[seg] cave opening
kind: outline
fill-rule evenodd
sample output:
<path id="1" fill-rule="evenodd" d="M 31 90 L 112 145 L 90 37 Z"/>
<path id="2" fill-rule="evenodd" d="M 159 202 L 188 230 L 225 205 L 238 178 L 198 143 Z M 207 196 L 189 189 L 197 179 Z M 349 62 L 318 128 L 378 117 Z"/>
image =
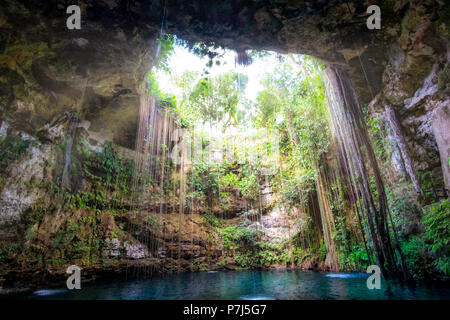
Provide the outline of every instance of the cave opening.
<path id="1" fill-rule="evenodd" d="M 159 188 L 163 191 L 170 175 L 162 173 L 164 164 L 171 162 L 180 181 L 175 182 L 177 190 L 171 195 L 161 191 L 161 195 L 176 203 L 172 205 L 179 216 L 179 230 L 186 227 L 181 220 L 189 219 L 189 214 L 203 215 L 209 223 L 210 232 L 220 238 L 217 249 L 223 253 L 218 264 L 231 266 L 241 259 L 240 266 L 256 267 L 273 263 L 294 267 L 301 253 L 295 256 L 291 241 L 304 245 L 303 249 L 310 250 L 312 246 L 321 248 L 328 268 L 338 271 L 336 257 L 327 257 L 327 246 L 332 246 L 329 223 L 322 220 L 314 177 L 331 140 L 325 90 L 322 78 L 323 65 L 310 57 L 298 55 L 283 55 L 265 51 L 257 51 L 243 54 L 221 48 L 203 47 L 200 53 L 198 46 L 188 47 L 175 45 L 167 60 L 147 76 L 150 97 L 148 107 L 157 109 L 154 120 L 146 108 L 141 109 L 145 119 L 140 120 L 138 136 L 144 141 L 152 138 L 152 145 L 163 145 L 162 150 L 151 148 L 148 157 L 139 159 L 139 168 L 153 167 L 153 180 L 158 180 Z M 192 232 L 191 239 L 182 239 L 186 246 L 195 247 L 193 225 L 186 228 Z M 202 257 L 192 249 L 193 254 L 204 266 L 216 257 Z M 164 219 L 163 205 L 155 219 Z M 276 261 L 272 257 L 284 255 L 284 261 Z M 304 261 L 309 265 L 318 267 L 318 262 Z M 163 159 L 156 162 L 151 155 Z M 268 261 L 257 256 L 269 256 Z M 141 131 L 150 128 L 148 135 Z M 234 234 L 241 235 L 235 238 L 229 236 Z M 323 238 L 324 230 L 329 237 Z M 146 143 L 138 142 L 141 148 Z M 245 59 L 245 65 L 238 64 Z"/>
<path id="2" fill-rule="evenodd" d="M 298 262 L 317 268 L 322 259 L 325 268 L 336 271 L 367 266 L 376 261 L 385 276 L 403 271 L 404 280 L 408 278 L 396 233 L 390 214 L 381 176 L 366 126 L 357 124 L 365 120 L 352 83 L 339 69 L 327 68 L 319 60 L 303 55 L 283 55 L 265 51 L 239 52 L 232 55 L 226 49 L 201 43 L 176 46 L 176 37 L 166 35 L 158 41 L 157 55 L 163 52 L 168 56 L 161 56 L 156 69 L 146 75 L 147 86 L 141 102 L 135 157 L 136 176 L 146 176 L 150 183 L 139 180 L 140 198 L 147 192 L 141 185 L 158 185 L 160 211 L 152 216 L 158 228 L 147 241 L 156 242 L 156 237 L 165 238 L 165 218 L 169 212 L 163 208 L 171 207 L 172 215 L 178 215 L 178 252 L 169 249 L 170 259 L 182 257 L 182 241 L 185 249 L 191 248 L 191 259 L 203 268 L 218 257 L 194 252 L 194 225 L 184 224 L 186 213 L 203 215 L 210 225 L 210 232 L 219 242 L 207 245 L 222 253 L 218 265 L 263 266 L 273 264 L 287 264 L 293 269 Z M 337 249 L 336 234 L 342 234 L 347 247 L 362 252 L 365 256 L 347 267 L 338 256 L 345 254 L 345 246 Z M 151 255 L 167 257 L 163 240 L 163 248 L 153 244 Z M 179 238 L 183 228 L 190 229 L 190 240 Z M 265 260 L 265 256 L 284 256 L 284 261 Z M 308 250 L 318 250 L 306 260 L 303 255 Z M 209 59 L 202 62 L 188 50 Z M 257 74 L 263 65 L 272 66 L 264 69 L 264 74 Z M 168 184 L 173 186 L 172 193 L 166 191 Z M 167 162 L 173 168 L 165 173 Z M 377 183 L 370 186 L 369 178 Z M 134 210 L 141 212 L 139 203 Z M 274 222 L 281 219 L 284 223 Z"/>
<path id="3" fill-rule="evenodd" d="M 54 0 L 44 4 L 33 1 L 7 1 L 0 9 L 0 286 L 13 287 L 23 282 L 34 288 L 47 284 L 49 278 L 62 280 L 69 265 L 81 266 L 87 278 L 113 274 L 152 277 L 156 290 L 165 290 L 159 276 L 171 274 L 170 285 L 191 286 L 194 297 L 209 284 L 206 275 L 239 291 L 239 281 L 264 286 L 264 276 L 274 291 L 260 297 L 314 297 L 289 286 L 310 275 L 303 270 L 324 271 L 313 275 L 320 298 L 327 297 L 328 280 L 343 298 L 351 295 L 338 290 L 343 282 L 356 297 L 366 297 L 365 270 L 380 270 L 384 280 L 441 279 L 448 276 L 449 158 L 448 24 L 443 1 L 382 3 L 380 28 L 368 29 L 366 5 L 360 1 L 228 1 L 206 2 L 198 0 L 127 1 L 87 1 L 81 8 L 81 29 L 65 30 L 64 3 Z M 274 283 L 272 269 L 292 270 L 279 279 L 290 293 L 282 294 Z M 387 298 L 386 294 L 371 291 L 370 298 Z M 411 298 L 401 289 L 400 298 Z M 104 294 L 93 289 L 85 294 Z M 233 270 L 237 276 L 224 273 Z"/>

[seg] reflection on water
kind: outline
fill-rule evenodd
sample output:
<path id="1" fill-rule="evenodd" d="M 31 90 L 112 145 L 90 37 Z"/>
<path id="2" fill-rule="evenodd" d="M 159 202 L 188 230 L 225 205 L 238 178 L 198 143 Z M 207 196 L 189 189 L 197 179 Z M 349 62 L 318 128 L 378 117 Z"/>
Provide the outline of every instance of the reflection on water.
<path id="1" fill-rule="evenodd" d="M 366 284 L 367 274 L 276 271 L 232 271 L 228 272 L 212 272 L 190 273 L 160 277 L 144 280 L 133 280 L 95 284 L 83 284 L 81 290 L 70 291 L 66 289 L 48 290 L 40 290 L 21 297 L 27 299 L 100 299 L 105 300 L 164 299 L 198 299 L 202 300 L 227 299 L 261 300 L 270 299 L 410 299 L 450 299 L 450 288 L 443 284 L 418 282 L 413 286 L 406 286 L 396 282 L 382 281 L 382 288 L 378 290 L 368 290 Z"/>
<path id="2" fill-rule="evenodd" d="M 66 292 L 68 290 L 62 289 L 48 289 L 44 290 L 38 290 L 33 292 L 34 295 L 41 296 L 51 296 L 60 293 Z"/>
<path id="3" fill-rule="evenodd" d="M 239 300 L 277 300 L 273 297 L 265 296 L 258 295 L 254 295 L 256 296 L 244 296 L 239 298 Z"/>
<path id="4" fill-rule="evenodd" d="M 329 278 L 358 278 L 363 277 L 367 278 L 368 276 L 367 274 L 363 273 L 331 273 L 324 275 Z"/>

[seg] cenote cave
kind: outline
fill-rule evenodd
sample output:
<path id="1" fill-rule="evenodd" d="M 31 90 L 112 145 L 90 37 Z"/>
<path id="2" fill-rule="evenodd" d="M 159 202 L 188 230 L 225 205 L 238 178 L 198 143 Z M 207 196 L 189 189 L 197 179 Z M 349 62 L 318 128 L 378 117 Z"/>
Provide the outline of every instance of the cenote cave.
<path id="1" fill-rule="evenodd" d="M 448 300 L 450 296 L 450 116 L 449 55 L 450 2 L 437 0 L 357 1 L 250 0 L 206 1 L 197 0 L 69 1 L 0 0 L 0 298 L 20 300 L 63 299 L 68 300 L 331 300 Z M 80 28 L 69 28 L 67 6 L 79 6 Z M 369 28 L 370 6 L 378 7 L 381 18 L 379 28 Z"/>

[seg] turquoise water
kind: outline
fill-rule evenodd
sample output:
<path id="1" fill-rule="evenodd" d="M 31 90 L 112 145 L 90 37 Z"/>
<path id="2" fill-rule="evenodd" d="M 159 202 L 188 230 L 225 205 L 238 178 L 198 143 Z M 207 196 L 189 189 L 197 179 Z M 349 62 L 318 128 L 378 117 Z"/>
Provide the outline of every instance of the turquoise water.
<path id="1" fill-rule="evenodd" d="M 186 300 L 212 300 L 216 299 L 245 300 L 286 299 L 292 300 L 305 299 L 311 300 L 332 299 L 403 299 L 450 299 L 450 289 L 448 284 L 418 282 L 411 286 L 406 286 L 396 282 L 382 280 L 380 290 L 369 290 L 366 285 L 368 274 L 360 273 L 336 273 L 289 271 L 223 271 L 214 272 L 187 273 L 142 280 L 135 280 L 82 284 L 81 290 L 68 290 L 64 288 L 57 289 L 39 290 L 21 297 L 27 299 L 60 299 L 143 300 L 171 300 L 175 299 Z"/>

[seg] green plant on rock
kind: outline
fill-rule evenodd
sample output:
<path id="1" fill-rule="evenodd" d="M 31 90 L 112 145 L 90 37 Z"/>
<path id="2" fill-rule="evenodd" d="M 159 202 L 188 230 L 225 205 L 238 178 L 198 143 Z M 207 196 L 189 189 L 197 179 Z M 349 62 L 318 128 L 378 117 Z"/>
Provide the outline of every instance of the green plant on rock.
<path id="1" fill-rule="evenodd" d="M 0 264 L 5 264 L 9 262 L 11 262 L 10 261 L 14 255 L 18 254 L 19 250 L 22 248 L 22 244 L 21 244 L 17 242 L 12 242 L 1 248 L 0 249 Z"/>
<path id="2" fill-rule="evenodd" d="M 192 265 L 192 270 L 195 271 L 204 271 L 208 270 L 208 264 L 207 264 L 200 258 L 195 258 Z"/>
<path id="3" fill-rule="evenodd" d="M 30 140 L 23 140 L 19 137 L 13 136 L 8 136 L 5 138 L 0 138 L 0 173 L 4 171 L 10 163 L 18 159 L 20 155 L 24 153 L 28 148 L 30 144 Z"/>
<path id="4" fill-rule="evenodd" d="M 101 184 L 109 189 L 119 189 L 123 194 L 128 195 L 130 192 L 130 188 L 134 172 L 134 164 L 132 160 L 120 158 L 120 157 L 116 148 L 113 144 L 108 142 L 104 146 L 103 150 L 100 152 L 89 152 L 87 158 L 84 162 L 85 167 L 84 171 L 88 178 L 99 181 Z"/>
<path id="5" fill-rule="evenodd" d="M 427 204 L 438 201 L 439 198 L 437 193 L 436 186 L 437 185 L 435 179 L 431 173 L 432 172 L 422 171 L 418 171 L 417 174 L 419 181 L 419 183 L 421 187 L 424 192 L 423 199 L 426 204 Z"/>
<path id="6" fill-rule="evenodd" d="M 328 249 L 325 244 L 325 243 L 322 242 L 320 247 L 319 248 L 317 252 L 317 256 L 319 260 L 320 261 L 325 261 L 328 251 Z"/>
<path id="7" fill-rule="evenodd" d="M 221 188 L 234 187 L 238 187 L 239 179 L 238 175 L 237 175 L 231 171 L 225 175 L 220 177 L 220 184 Z"/>
<path id="8" fill-rule="evenodd" d="M 204 222 L 209 224 L 213 227 L 215 228 L 216 227 L 219 225 L 219 221 L 217 217 L 209 210 L 206 210 L 208 211 L 204 214 L 203 219 Z"/>
<path id="9" fill-rule="evenodd" d="M 244 177 L 240 180 L 238 185 L 240 189 L 242 194 L 245 198 L 254 199 L 254 200 L 258 199 L 259 193 L 260 192 L 259 187 L 258 179 L 256 175 L 255 174 L 251 174 L 249 175 Z"/>
<path id="10" fill-rule="evenodd" d="M 439 203 L 432 205 L 429 209 L 429 213 L 424 218 L 424 224 L 426 229 L 425 236 L 432 252 L 435 256 L 433 266 L 438 270 L 446 275 L 450 275 L 450 200 L 447 199 Z"/>
<path id="11" fill-rule="evenodd" d="M 406 266 L 411 275 L 416 279 L 424 278 L 425 274 L 425 270 L 428 263 L 426 254 L 427 248 L 425 242 L 420 237 L 414 236 L 406 240 L 401 241 L 400 245 L 404 256 Z"/>
<path id="12" fill-rule="evenodd" d="M 256 247 L 258 240 L 260 236 L 260 231 L 251 228 L 232 226 L 228 226 L 228 227 L 218 230 L 221 235 L 224 248 L 231 250 L 238 249 L 244 247 Z"/>

